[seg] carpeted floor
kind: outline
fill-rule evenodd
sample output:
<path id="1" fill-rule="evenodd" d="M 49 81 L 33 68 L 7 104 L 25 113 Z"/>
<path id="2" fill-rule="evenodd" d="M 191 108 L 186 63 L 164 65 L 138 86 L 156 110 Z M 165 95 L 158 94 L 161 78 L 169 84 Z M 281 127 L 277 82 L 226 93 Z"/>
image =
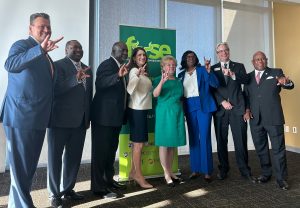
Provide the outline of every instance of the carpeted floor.
<path id="1" fill-rule="evenodd" d="M 170 188 L 165 185 L 163 178 L 148 179 L 155 187 L 152 189 L 144 190 L 133 184 L 128 184 L 127 190 L 119 191 L 120 197 L 116 199 L 101 199 L 96 197 L 89 191 L 90 183 L 90 164 L 83 164 L 81 166 L 75 190 L 85 195 L 85 200 L 73 202 L 68 201 L 64 201 L 65 207 L 93 207 L 114 208 L 145 207 L 181 207 L 185 208 L 192 207 L 196 208 L 201 207 L 294 207 L 300 207 L 300 154 L 287 152 L 287 156 L 289 173 L 289 180 L 290 190 L 284 191 L 276 188 L 274 176 L 268 184 L 252 184 L 240 177 L 235 161 L 234 152 L 230 152 L 231 169 L 228 178 L 223 181 L 214 180 L 210 183 L 205 182 L 202 177 L 191 181 L 187 180 L 184 184 L 178 185 L 174 188 Z M 32 196 L 36 207 L 50 207 L 46 186 L 46 168 L 39 168 L 36 173 L 33 183 Z M 0 207 L 7 207 L 9 188 L 9 172 L 0 174 Z M 190 173 L 189 168 L 189 160 L 188 156 L 179 156 L 179 166 L 181 170 L 183 178 L 187 179 Z M 258 177 L 260 170 L 257 157 L 255 151 L 249 151 L 249 159 L 253 174 Z M 217 155 L 214 153 L 214 164 L 217 165 Z M 216 178 L 217 171 L 215 170 L 213 177 Z M 116 162 L 116 171 L 118 165 Z"/>

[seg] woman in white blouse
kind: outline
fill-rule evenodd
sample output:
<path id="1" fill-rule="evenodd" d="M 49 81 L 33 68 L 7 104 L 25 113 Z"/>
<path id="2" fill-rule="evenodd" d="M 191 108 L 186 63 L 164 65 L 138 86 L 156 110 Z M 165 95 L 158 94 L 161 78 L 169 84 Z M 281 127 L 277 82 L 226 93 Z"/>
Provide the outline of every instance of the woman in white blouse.
<path id="1" fill-rule="evenodd" d="M 130 94 L 128 108 L 129 106 L 129 111 L 130 139 L 133 145 L 132 152 L 132 167 L 130 172 L 129 177 L 135 181 L 143 188 L 152 188 L 153 186 L 146 181 L 142 173 L 141 166 L 141 156 L 142 150 L 144 143 L 148 141 L 147 114 L 149 109 L 152 109 L 152 96 L 151 92 L 152 88 L 152 83 L 148 76 L 147 71 L 147 62 L 148 58 L 144 49 L 140 47 L 138 47 L 133 50 L 129 66 L 130 71 L 129 76 L 129 80 L 127 88 L 127 92 Z"/>

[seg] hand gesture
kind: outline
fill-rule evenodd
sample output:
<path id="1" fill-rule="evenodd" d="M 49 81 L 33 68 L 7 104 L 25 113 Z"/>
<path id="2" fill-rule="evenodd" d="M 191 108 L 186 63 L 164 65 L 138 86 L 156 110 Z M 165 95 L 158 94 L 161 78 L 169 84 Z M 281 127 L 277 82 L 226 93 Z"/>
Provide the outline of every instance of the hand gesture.
<path id="1" fill-rule="evenodd" d="M 127 73 L 128 75 L 129 69 L 128 71 L 128 67 L 130 63 L 130 61 L 126 64 L 121 65 L 120 70 L 119 68 L 118 76 L 120 77 L 124 77 Z"/>
<path id="2" fill-rule="evenodd" d="M 162 70 L 162 74 L 161 79 L 162 84 L 164 84 L 169 78 L 168 72 Z"/>
<path id="3" fill-rule="evenodd" d="M 279 85 L 285 85 L 290 82 L 289 78 L 284 76 L 280 76 L 282 77 L 276 77 L 278 83 L 276 84 Z"/>
<path id="4" fill-rule="evenodd" d="M 143 65 L 145 66 L 140 67 L 137 71 L 137 76 L 142 75 L 148 76 L 147 75 L 147 73 L 145 68 L 147 64 Z"/>
<path id="5" fill-rule="evenodd" d="M 206 59 L 204 55 L 204 64 L 206 69 L 208 73 L 210 72 L 211 64 L 211 57 L 210 59 Z"/>
<path id="6" fill-rule="evenodd" d="M 226 76 L 230 76 L 230 70 L 226 68 L 222 67 L 223 74 Z"/>
<path id="7" fill-rule="evenodd" d="M 50 39 L 50 35 L 48 34 L 41 44 L 41 47 L 46 53 L 51 51 L 59 47 L 55 44 L 57 43 L 63 39 L 64 38 L 63 36 L 59 38 L 52 41 L 53 40 L 48 40 Z"/>
<path id="8" fill-rule="evenodd" d="M 91 67 L 85 67 L 87 68 L 82 68 L 78 70 L 76 76 L 77 80 L 80 80 L 90 77 L 90 75 L 86 73 L 88 69 L 89 71 Z"/>

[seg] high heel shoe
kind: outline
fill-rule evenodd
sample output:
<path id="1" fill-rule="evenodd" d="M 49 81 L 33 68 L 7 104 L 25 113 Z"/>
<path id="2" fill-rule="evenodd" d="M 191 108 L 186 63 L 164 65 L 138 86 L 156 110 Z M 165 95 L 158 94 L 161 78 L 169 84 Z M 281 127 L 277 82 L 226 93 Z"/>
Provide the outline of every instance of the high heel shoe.
<path id="1" fill-rule="evenodd" d="M 154 186 L 149 183 L 143 178 L 136 178 L 132 177 L 132 180 L 136 183 L 142 188 L 147 189 L 154 188 L 152 187 Z"/>
<path id="2" fill-rule="evenodd" d="M 175 187 L 175 183 L 172 181 L 174 180 L 168 181 L 165 179 L 165 182 L 168 187 Z"/>
<path id="3" fill-rule="evenodd" d="M 171 177 L 172 181 L 179 184 L 184 183 L 184 179 L 183 179 L 179 177 L 175 178 L 176 177 Z"/>

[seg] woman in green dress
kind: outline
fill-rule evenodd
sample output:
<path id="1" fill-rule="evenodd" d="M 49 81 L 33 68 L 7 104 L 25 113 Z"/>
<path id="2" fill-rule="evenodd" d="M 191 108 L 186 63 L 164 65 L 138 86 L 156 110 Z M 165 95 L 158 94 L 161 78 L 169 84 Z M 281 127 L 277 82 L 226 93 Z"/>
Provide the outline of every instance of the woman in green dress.
<path id="1" fill-rule="evenodd" d="M 153 96 L 157 98 L 156 114 L 155 119 L 155 145 L 159 147 L 159 151 L 160 161 L 164 171 L 164 175 L 167 185 L 171 187 L 175 187 L 175 183 L 179 183 L 183 181 L 183 180 L 175 175 L 172 171 L 172 165 L 175 151 L 178 146 L 184 146 L 186 143 L 186 136 L 184 120 L 184 116 L 182 104 L 181 99 L 183 95 L 183 88 L 182 83 L 179 79 L 175 77 L 176 67 L 177 63 L 175 58 L 170 55 L 163 57 L 160 63 L 162 70 L 162 75 L 154 80 L 153 85 L 154 87 Z"/>

